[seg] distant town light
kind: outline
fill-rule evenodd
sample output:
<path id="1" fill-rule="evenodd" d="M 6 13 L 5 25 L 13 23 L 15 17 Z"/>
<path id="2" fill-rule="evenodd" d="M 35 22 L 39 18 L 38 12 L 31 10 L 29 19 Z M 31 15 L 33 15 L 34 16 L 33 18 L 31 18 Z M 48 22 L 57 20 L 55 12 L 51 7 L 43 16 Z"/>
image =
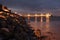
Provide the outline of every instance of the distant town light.
<path id="1" fill-rule="evenodd" d="M 42 13 L 40 16 L 44 16 Z"/>
<path id="2" fill-rule="evenodd" d="M 51 14 L 47 13 L 46 16 L 47 17 L 51 16 Z"/>
<path id="3" fill-rule="evenodd" d="M 38 16 L 36 13 L 35 16 Z"/>
<path id="4" fill-rule="evenodd" d="M 31 16 L 29 13 L 27 16 Z"/>

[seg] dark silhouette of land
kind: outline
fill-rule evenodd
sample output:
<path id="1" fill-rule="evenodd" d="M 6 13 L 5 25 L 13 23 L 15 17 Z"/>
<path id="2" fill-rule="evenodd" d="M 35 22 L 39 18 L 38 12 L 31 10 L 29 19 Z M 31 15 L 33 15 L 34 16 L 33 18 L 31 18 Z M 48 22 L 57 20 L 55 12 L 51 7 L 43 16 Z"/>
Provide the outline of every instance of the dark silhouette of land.
<path id="1" fill-rule="evenodd" d="M 30 25 L 26 24 L 28 23 L 26 22 L 24 17 L 20 16 L 17 14 L 11 12 L 8 8 L 4 6 L 4 9 L 3 7 L 0 3 L 0 40 L 38 40 L 36 35 L 35 35 L 33 31 L 35 31 L 30 28 Z"/>
<path id="2" fill-rule="evenodd" d="M 7 7 L 0 4 L 0 40 L 44 40 L 49 36 L 43 36 L 45 35 L 41 36 L 41 30 L 39 29 L 36 30 L 36 34 L 34 31 L 31 27 L 26 21 L 25 17 L 23 17 L 17 14 L 10 12 L 12 11 L 7 8 Z M 49 31 L 49 33 L 50 33 L 50 32 Z M 50 39 L 49 38 L 49 40 L 50 40 Z"/>

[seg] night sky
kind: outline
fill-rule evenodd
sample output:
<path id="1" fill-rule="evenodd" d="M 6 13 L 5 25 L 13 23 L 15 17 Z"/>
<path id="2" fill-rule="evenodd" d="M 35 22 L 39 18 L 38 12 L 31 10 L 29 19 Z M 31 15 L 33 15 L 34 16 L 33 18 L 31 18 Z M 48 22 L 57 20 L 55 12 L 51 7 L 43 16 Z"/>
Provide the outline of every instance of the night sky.
<path id="1" fill-rule="evenodd" d="M 14 11 L 21 12 L 44 12 L 42 13 L 46 12 L 50 12 L 54 15 L 60 16 L 60 0 L 0 0 L 0 3 L 6 6 Z"/>

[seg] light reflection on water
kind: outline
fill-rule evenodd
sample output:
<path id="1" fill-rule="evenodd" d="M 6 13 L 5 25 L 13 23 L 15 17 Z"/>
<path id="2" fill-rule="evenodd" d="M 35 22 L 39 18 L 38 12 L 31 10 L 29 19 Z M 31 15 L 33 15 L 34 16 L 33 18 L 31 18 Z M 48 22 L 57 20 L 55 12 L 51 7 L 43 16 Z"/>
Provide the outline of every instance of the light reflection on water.
<path id="1" fill-rule="evenodd" d="M 49 37 L 53 39 L 51 40 L 60 40 L 60 30 L 59 32 L 60 28 L 60 21 L 50 21 L 52 22 L 47 21 L 45 22 L 30 22 L 31 26 L 36 29 L 40 29 L 42 33 L 42 35 L 47 35 L 51 36 Z M 51 32 L 52 33 L 50 33 L 50 32 Z M 49 34 L 48 34 L 48 33 L 49 33 Z"/>

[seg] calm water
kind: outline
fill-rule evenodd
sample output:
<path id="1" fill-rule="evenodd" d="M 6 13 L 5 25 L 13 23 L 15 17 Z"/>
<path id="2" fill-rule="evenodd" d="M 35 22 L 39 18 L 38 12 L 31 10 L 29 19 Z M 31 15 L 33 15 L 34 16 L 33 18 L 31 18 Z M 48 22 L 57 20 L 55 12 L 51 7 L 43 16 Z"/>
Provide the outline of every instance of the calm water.
<path id="1" fill-rule="evenodd" d="M 51 40 L 60 40 L 60 21 L 52 21 L 50 22 L 30 22 L 30 24 L 33 28 L 38 29 L 40 29 L 42 33 L 42 35 L 48 35 L 51 37 Z M 48 34 L 48 33 L 49 33 L 50 34 Z"/>

